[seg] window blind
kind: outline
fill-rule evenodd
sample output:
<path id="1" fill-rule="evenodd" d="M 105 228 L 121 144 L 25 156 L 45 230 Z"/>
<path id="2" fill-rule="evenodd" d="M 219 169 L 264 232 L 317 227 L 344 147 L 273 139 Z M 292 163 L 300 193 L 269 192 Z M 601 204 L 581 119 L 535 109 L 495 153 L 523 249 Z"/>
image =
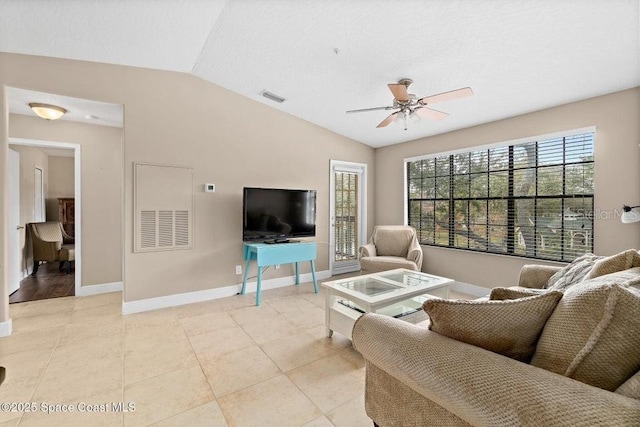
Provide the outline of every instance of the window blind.
<path id="1" fill-rule="evenodd" d="M 570 261 L 585 253 L 593 251 L 594 169 L 594 133 L 581 134 L 441 156 L 406 162 L 408 223 L 417 230 L 420 242 L 424 244 L 558 261 Z"/>

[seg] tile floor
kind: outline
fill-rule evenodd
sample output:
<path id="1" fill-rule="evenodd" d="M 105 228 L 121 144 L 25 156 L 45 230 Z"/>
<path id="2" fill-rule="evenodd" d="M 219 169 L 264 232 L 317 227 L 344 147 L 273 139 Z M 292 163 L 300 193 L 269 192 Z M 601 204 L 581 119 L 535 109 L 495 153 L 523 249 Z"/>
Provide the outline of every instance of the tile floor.
<path id="1" fill-rule="evenodd" d="M 0 387 L 0 402 L 37 403 L 37 412 L 0 411 L 0 426 L 88 426 L 226 426 L 372 426 L 364 411 L 364 362 L 348 340 L 337 333 L 325 339 L 323 294 L 314 294 L 311 283 L 264 291 L 262 307 L 255 307 L 255 293 L 126 316 L 121 315 L 121 292 L 79 298 L 69 297 L 10 305 L 14 334 L 0 339 L 0 365 L 7 368 L 6 380 Z M 135 404 L 135 411 L 103 411 L 113 403 Z M 53 408 L 49 414 L 43 411 L 43 404 Z M 71 405 L 73 412 L 64 412 L 64 405 Z"/>

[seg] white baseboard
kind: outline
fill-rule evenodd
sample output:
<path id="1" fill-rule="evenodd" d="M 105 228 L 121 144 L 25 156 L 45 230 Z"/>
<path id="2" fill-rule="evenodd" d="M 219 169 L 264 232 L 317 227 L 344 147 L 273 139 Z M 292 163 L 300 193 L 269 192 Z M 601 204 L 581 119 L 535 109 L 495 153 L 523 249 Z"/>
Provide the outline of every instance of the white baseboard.
<path id="1" fill-rule="evenodd" d="M 8 319 L 10 320 L 4 322 L 0 322 L 0 337 L 3 337 L 11 335 L 12 331 L 12 319 Z"/>
<path id="2" fill-rule="evenodd" d="M 242 284 L 238 284 L 224 287 L 165 296 L 135 301 L 124 302 L 122 311 L 124 315 L 159 309 L 212 300 L 232 296 L 237 294 L 241 291 Z M 295 276 L 284 277 L 264 280 L 262 282 L 262 290 L 273 289 L 293 285 L 295 284 Z M 317 281 L 329 278 L 331 275 L 329 270 L 316 272 L 316 279 Z M 313 281 L 311 273 L 300 274 L 300 283 L 304 283 Z M 255 281 L 247 283 L 247 292 L 256 292 L 257 285 Z"/>
<path id="3" fill-rule="evenodd" d="M 122 291 L 123 289 L 123 282 L 114 282 L 102 284 L 81 286 L 76 296 L 85 296 L 94 295 L 113 292 Z"/>
<path id="4" fill-rule="evenodd" d="M 477 297 L 483 297 L 488 296 L 491 291 L 491 289 L 484 287 L 471 284 L 463 282 L 456 281 L 451 285 L 450 289 L 459 292 L 468 294 L 473 295 Z"/>

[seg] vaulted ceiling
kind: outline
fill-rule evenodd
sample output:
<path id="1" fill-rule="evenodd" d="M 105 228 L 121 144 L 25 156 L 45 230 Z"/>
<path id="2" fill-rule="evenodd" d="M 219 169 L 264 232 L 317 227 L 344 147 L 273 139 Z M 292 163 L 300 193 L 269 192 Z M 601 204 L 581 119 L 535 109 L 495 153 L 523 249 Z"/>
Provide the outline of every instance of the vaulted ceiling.
<path id="1" fill-rule="evenodd" d="M 375 148 L 446 132 L 633 87 L 640 86 L 640 1 L 636 0 L 404 0 L 226 0 L 83 0 L 3 0 L 0 4 L 0 51 L 84 60 L 189 73 Z M 346 115 L 345 110 L 390 105 L 393 98 L 386 85 L 402 78 L 414 79 L 409 91 L 421 97 L 470 85 L 475 93 L 473 97 L 443 102 L 433 107 L 451 114 L 441 121 L 422 120 L 405 130 L 396 125 L 375 129 L 390 112 L 378 111 Z M 264 89 L 287 99 L 280 105 L 261 96 Z"/>

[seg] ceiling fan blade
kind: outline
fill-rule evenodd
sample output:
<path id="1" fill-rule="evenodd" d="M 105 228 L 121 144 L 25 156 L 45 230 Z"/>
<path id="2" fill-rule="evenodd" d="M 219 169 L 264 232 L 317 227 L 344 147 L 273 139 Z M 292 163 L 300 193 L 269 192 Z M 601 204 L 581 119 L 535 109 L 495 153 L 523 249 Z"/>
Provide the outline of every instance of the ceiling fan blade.
<path id="1" fill-rule="evenodd" d="M 434 120 L 441 120 L 446 118 L 450 114 L 443 112 L 425 107 L 419 107 L 414 110 L 419 116 L 427 118 Z"/>
<path id="2" fill-rule="evenodd" d="M 473 91 L 470 87 L 466 87 L 430 96 L 424 97 L 418 100 L 419 103 L 424 105 L 433 104 L 439 102 L 465 97 L 473 95 Z"/>
<path id="3" fill-rule="evenodd" d="M 385 107 L 377 107 L 361 109 L 349 110 L 345 112 L 348 113 L 353 113 L 364 112 L 382 110 L 388 110 L 396 108 L 392 106 L 387 106 Z"/>
<path id="4" fill-rule="evenodd" d="M 405 102 L 409 101 L 409 97 L 407 92 L 407 88 L 408 87 L 403 84 L 388 84 L 388 87 L 394 96 L 394 98 L 398 101 Z"/>
<path id="5" fill-rule="evenodd" d="M 388 126 L 393 121 L 395 117 L 399 112 L 400 111 L 393 113 L 383 120 L 377 127 L 378 128 L 380 128 Z"/>

